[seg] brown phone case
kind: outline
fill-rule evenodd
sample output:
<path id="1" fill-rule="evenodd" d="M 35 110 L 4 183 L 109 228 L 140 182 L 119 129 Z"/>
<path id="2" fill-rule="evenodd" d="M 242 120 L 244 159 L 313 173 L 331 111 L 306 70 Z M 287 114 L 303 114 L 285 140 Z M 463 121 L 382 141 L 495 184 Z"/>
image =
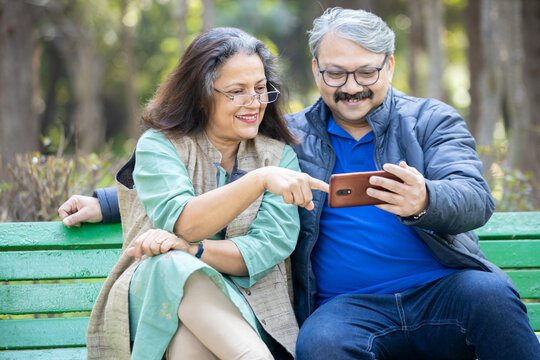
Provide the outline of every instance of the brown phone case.
<path id="1" fill-rule="evenodd" d="M 328 200 L 330 208 L 347 207 L 381 204 L 385 202 L 367 195 L 366 191 L 369 187 L 380 190 L 387 191 L 387 189 L 369 184 L 369 178 L 372 176 L 378 176 L 388 178 L 397 181 L 402 182 L 402 180 L 396 176 L 386 171 L 372 171 L 368 172 L 362 172 L 338 174 L 332 175 L 329 182 L 329 196 Z"/>

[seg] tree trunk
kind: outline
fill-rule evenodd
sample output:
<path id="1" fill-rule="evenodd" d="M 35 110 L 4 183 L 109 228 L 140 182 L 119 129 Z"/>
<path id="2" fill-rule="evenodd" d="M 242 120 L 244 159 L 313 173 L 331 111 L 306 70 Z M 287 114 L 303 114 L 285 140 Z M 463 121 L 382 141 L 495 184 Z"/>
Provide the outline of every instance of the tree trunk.
<path id="1" fill-rule="evenodd" d="M 505 32 L 507 45 L 508 49 L 504 74 L 504 84 L 512 84 L 509 86 L 504 86 L 505 91 L 505 98 L 508 111 L 508 118 L 510 121 L 510 130 L 508 160 L 508 164 L 510 168 L 523 170 L 526 166 L 525 159 L 525 153 L 530 147 L 528 142 L 531 129 L 531 116 L 527 91 L 524 82 L 525 79 L 523 71 L 524 61 L 524 52 L 522 32 L 522 5 L 521 1 L 510 1 L 506 0 L 504 4 L 503 12 L 508 20 L 508 26 Z"/>
<path id="2" fill-rule="evenodd" d="M 39 150 L 39 122 L 36 110 L 39 61 L 38 38 L 33 6 L 24 1 L 14 1 L 0 0 L 0 139 L 0 152 L 4 165 L 13 159 L 15 154 L 35 151 Z M 1 171 L 3 167 L 0 162 L 0 178 L 4 177 Z"/>
<path id="3" fill-rule="evenodd" d="M 132 29 L 124 23 L 123 19 L 127 11 L 129 0 L 121 0 L 121 18 L 122 40 L 122 45 L 126 67 L 125 102 L 128 126 L 129 137 L 137 139 L 140 134 L 140 129 L 138 116 L 139 112 L 138 99 L 135 88 L 135 60 Z"/>
<path id="4" fill-rule="evenodd" d="M 73 43 L 71 56 L 68 61 L 68 65 L 71 81 L 73 85 L 75 104 L 76 104 L 73 116 L 75 127 L 75 141 L 77 153 L 82 154 L 87 154 L 95 150 L 105 142 L 105 120 L 102 113 L 102 103 L 100 97 L 101 83 L 103 71 L 103 67 L 100 60 L 97 56 L 95 45 L 91 38 L 81 32 L 77 38 Z"/>
<path id="5" fill-rule="evenodd" d="M 176 10 L 176 16 L 178 23 L 179 28 L 180 52 L 181 57 L 186 48 L 187 30 L 186 21 L 188 8 L 187 5 L 187 0 L 179 0 Z"/>
<path id="6" fill-rule="evenodd" d="M 407 3 L 408 8 L 408 12 L 411 22 L 409 38 L 410 42 L 409 47 L 409 52 L 408 56 L 409 62 L 408 66 L 409 70 L 409 79 L 410 95 L 415 96 L 421 96 L 418 71 L 417 72 L 418 64 L 417 59 L 422 50 L 422 32 L 421 9 L 421 5 L 419 0 L 412 0 Z"/>
<path id="7" fill-rule="evenodd" d="M 483 59 L 482 44 L 480 34 L 480 1 L 469 1 L 465 13 L 466 19 L 466 25 L 467 35 L 469 42 L 467 54 L 469 67 L 470 89 L 469 87 L 470 101 L 469 112 L 467 122 L 471 133 L 476 137 L 478 136 L 480 105 L 479 101 L 480 97 L 479 75 L 483 68 L 482 59 Z"/>
<path id="8" fill-rule="evenodd" d="M 94 31 L 88 21 L 85 21 L 85 12 L 84 3 L 75 2 L 67 4 L 59 2 L 49 2 L 47 6 L 56 26 L 56 35 L 54 42 L 63 58 L 67 69 L 68 77 L 73 94 L 74 109 L 70 119 L 74 126 L 76 154 L 87 154 L 95 150 L 105 142 L 105 120 L 102 109 L 101 88 L 103 72 L 103 65 L 97 53 Z M 68 6 L 73 6 L 70 10 L 71 15 L 67 17 L 65 13 Z"/>
<path id="9" fill-rule="evenodd" d="M 211 29 L 211 28 L 215 27 L 215 7 L 214 0 L 203 0 L 203 26 L 202 31 L 206 31 Z"/>
<path id="10" fill-rule="evenodd" d="M 505 52 L 504 30 L 503 25 L 506 19 L 501 12 L 501 0 L 481 0 L 480 11 L 480 38 L 483 39 L 482 44 L 482 56 L 481 61 L 482 67 L 478 74 L 479 86 L 479 109 L 477 133 L 477 139 L 478 145 L 482 147 L 481 156 L 485 169 L 484 175 L 489 178 L 491 177 L 490 169 L 494 161 L 495 150 L 493 146 L 493 140 L 495 125 L 501 114 L 502 80 L 502 72 L 500 56 L 500 52 Z"/>
<path id="11" fill-rule="evenodd" d="M 427 85 L 427 96 L 441 100 L 444 100 L 443 81 L 443 76 L 445 57 L 445 51 L 442 43 L 443 29 L 443 4 L 442 0 L 422 0 L 423 7 L 424 33 L 426 41 L 426 46 L 430 64 Z"/>
<path id="12" fill-rule="evenodd" d="M 528 148 L 526 148 L 523 154 L 523 169 L 532 172 L 534 176 L 536 187 L 540 186 L 540 86 L 540 62 L 537 60 L 540 59 L 540 2 L 535 0 L 523 0 L 523 40 L 525 54 L 524 69 L 526 90 L 528 94 L 531 119 L 531 127 L 529 133 Z M 537 200 L 536 205 L 539 206 L 538 199 Z"/>
<path id="13" fill-rule="evenodd" d="M 288 74 L 289 78 L 284 83 L 285 87 L 289 90 L 291 94 L 296 94 L 299 98 L 291 100 L 298 100 L 304 104 L 309 104 L 313 99 L 309 97 L 310 91 L 314 85 L 313 75 L 311 69 L 311 54 L 309 50 L 308 39 L 306 32 L 312 28 L 314 18 L 321 15 L 323 10 L 318 6 L 306 6 L 303 14 L 295 25 L 290 34 L 275 39 L 280 52 L 279 56 L 288 64 L 289 69 Z M 286 109 L 289 111 L 298 111 L 301 109 Z"/>
<path id="14" fill-rule="evenodd" d="M 44 89 L 44 93 L 43 96 L 45 104 L 45 108 L 41 116 L 41 121 L 40 134 L 46 134 L 48 130 L 54 123 L 57 107 L 57 91 L 58 81 L 62 75 L 62 60 L 58 51 L 54 44 L 48 44 L 44 49 L 42 57 L 45 57 L 45 53 L 49 58 L 49 70 L 46 75 L 47 79 L 42 83 L 47 85 L 47 89 Z"/>

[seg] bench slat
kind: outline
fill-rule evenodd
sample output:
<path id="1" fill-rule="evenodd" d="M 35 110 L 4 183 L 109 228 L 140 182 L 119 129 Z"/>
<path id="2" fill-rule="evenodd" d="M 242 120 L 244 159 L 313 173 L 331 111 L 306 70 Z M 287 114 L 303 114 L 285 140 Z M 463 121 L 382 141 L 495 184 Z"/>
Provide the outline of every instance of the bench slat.
<path id="1" fill-rule="evenodd" d="M 481 249 L 490 261 L 502 268 L 519 268 L 540 267 L 540 240 L 484 240 L 479 242 Z"/>
<path id="2" fill-rule="evenodd" d="M 53 313 L 57 312 L 90 311 L 104 282 L 80 283 L 56 284 L 7 285 L 0 286 L 0 298 L 2 301 L 0 304 L 0 313 L 5 314 Z"/>
<path id="3" fill-rule="evenodd" d="M 480 239 L 524 239 L 528 238 L 535 239 L 540 239 L 540 212 L 516 212 L 508 213 L 500 212 L 498 213 L 494 213 L 486 225 L 476 230 L 475 231 Z"/>
<path id="4" fill-rule="evenodd" d="M 534 303 L 526 303 L 528 316 L 530 320 L 531 325 L 534 331 L 539 332 L 540 330 L 540 302 L 536 302 Z"/>
<path id="5" fill-rule="evenodd" d="M 79 227 L 66 228 L 60 221 L 56 222 L 39 222 L 17 223 L 0 223 L 0 251 L 34 250 L 53 249 L 101 248 L 116 248 L 121 247 L 123 241 L 122 236 L 121 223 L 107 224 L 84 224 Z"/>
<path id="6" fill-rule="evenodd" d="M 83 347 L 78 348 L 66 348 L 50 349 L 30 350 L 8 351 L 4 351 L 0 352 L 0 360 L 52 360 L 50 359 L 59 360 L 85 360 L 87 357 L 87 349 Z"/>
<path id="7" fill-rule="evenodd" d="M 55 346 L 84 346 L 86 341 L 85 336 L 89 318 L 85 317 L 79 317 L 75 318 L 61 318 L 39 319 L 11 320 L 6 320 L 0 321 L 0 349 L 5 349 L 26 348 L 50 347 Z M 532 327 L 536 331 L 540 331 L 540 303 L 526 303 Z"/>
<path id="8" fill-rule="evenodd" d="M 91 249 L 89 250 L 66 250 L 28 251 L 4 252 L 0 253 L 0 280 L 52 279 L 69 278 L 79 278 L 106 277 L 118 259 L 121 251 L 120 249 Z"/>
<path id="9" fill-rule="evenodd" d="M 0 321 L 0 349 L 24 349 L 47 347 L 86 346 L 86 332 L 88 325 L 89 317 L 73 317 L 71 318 L 57 318 L 35 319 L 13 320 L 6 320 Z"/>
<path id="10" fill-rule="evenodd" d="M 505 272 L 511 277 L 519 291 L 522 298 L 527 299 L 540 299 L 540 270 L 509 270 Z"/>

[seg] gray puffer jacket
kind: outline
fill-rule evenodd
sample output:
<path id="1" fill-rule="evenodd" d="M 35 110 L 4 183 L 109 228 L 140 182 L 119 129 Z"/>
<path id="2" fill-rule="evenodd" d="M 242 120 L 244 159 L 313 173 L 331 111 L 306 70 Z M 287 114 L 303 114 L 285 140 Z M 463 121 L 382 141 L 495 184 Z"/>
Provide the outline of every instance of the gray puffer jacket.
<path id="1" fill-rule="evenodd" d="M 426 214 L 417 220 L 398 217 L 403 224 L 413 227 L 428 246 L 434 256 L 444 265 L 455 268 L 468 268 L 497 272 L 510 281 L 503 271 L 487 260 L 478 245 L 478 240 L 472 230 L 485 224 L 494 211 L 494 203 L 488 186 L 482 176 L 482 164 L 476 153 L 474 139 L 468 130 L 465 122 L 455 109 L 437 100 L 410 97 L 390 87 L 382 105 L 366 117 L 374 133 L 375 148 L 374 159 L 378 170 L 386 163 L 398 164 L 402 160 L 414 167 L 425 177 L 429 198 L 429 204 Z M 298 113 L 287 115 L 290 129 L 301 141 L 293 147 L 298 156 L 301 169 L 312 176 L 328 182 L 333 170 L 336 159 L 327 131 L 327 124 L 330 114 L 329 109 L 320 98 L 315 104 Z M 301 230 L 299 241 L 292 258 L 295 311 L 300 325 L 314 311 L 316 284 L 311 262 L 311 254 L 318 236 L 321 213 L 327 194 L 315 190 L 314 195 L 315 210 L 310 211 L 300 208 Z"/>

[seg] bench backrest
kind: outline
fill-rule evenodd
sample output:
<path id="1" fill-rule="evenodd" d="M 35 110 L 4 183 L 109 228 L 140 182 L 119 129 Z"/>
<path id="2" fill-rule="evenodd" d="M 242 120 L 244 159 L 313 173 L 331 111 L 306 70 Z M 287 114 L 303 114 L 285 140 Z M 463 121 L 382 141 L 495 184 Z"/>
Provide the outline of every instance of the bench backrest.
<path id="1" fill-rule="evenodd" d="M 476 231 L 480 241 L 480 247 L 488 259 L 503 269 L 510 276 L 517 287 L 523 300 L 526 304 L 531 325 L 536 332 L 540 332 L 540 212 L 516 212 L 512 213 L 495 213 L 487 224 Z"/>
<path id="2" fill-rule="evenodd" d="M 0 349 L 23 349 L 85 346 L 89 314 L 100 290 L 103 282 L 117 260 L 122 246 L 122 234 L 120 224 L 85 224 L 79 228 L 68 229 L 59 222 L 37 222 L 33 223 L 8 223 L 0 224 L 0 341 Z"/>
<path id="3" fill-rule="evenodd" d="M 0 223 L 0 349 L 25 349 L 30 354 L 34 353 L 29 349 L 43 349 L 40 354 L 52 358 L 84 358 L 85 335 L 90 311 L 104 280 L 118 258 L 122 244 L 121 224 L 85 224 L 79 228 L 68 229 L 59 222 L 40 222 L 36 223 Z M 487 225 L 477 230 L 481 247 L 488 258 L 507 272 L 516 284 L 527 306 L 531 323 L 535 331 L 540 331 L 540 212 L 495 213 Z M 9 357 L 6 352 L 0 351 L 0 359 Z"/>

